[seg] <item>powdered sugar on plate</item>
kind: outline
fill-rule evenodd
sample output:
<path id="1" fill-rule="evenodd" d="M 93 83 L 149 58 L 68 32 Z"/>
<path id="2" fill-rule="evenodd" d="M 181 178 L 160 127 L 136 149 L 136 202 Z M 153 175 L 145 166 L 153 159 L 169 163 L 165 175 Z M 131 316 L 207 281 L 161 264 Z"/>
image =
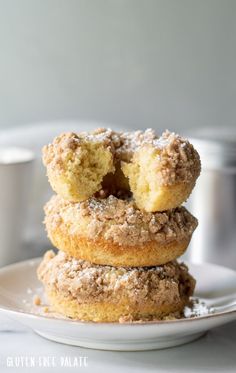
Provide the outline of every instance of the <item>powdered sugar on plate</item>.
<path id="1" fill-rule="evenodd" d="M 187 318 L 197 317 L 209 315 L 209 314 L 213 313 L 213 308 L 207 306 L 205 303 L 198 299 L 193 299 L 191 307 L 186 306 L 184 309 L 184 317 Z"/>

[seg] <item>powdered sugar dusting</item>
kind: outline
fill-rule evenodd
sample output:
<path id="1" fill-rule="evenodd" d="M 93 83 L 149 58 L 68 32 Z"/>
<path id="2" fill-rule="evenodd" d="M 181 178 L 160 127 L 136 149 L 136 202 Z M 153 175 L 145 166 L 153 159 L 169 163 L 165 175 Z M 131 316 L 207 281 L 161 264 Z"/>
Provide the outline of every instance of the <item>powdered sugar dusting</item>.
<path id="1" fill-rule="evenodd" d="M 204 316 L 208 315 L 213 312 L 213 309 L 208 307 L 207 306 L 205 303 L 200 300 L 196 298 L 192 302 L 192 306 L 186 306 L 184 309 L 184 317 L 187 318 L 197 317 Z"/>
<path id="2" fill-rule="evenodd" d="M 84 202 L 72 204 L 64 200 L 58 196 L 55 196 L 46 204 L 45 209 L 46 214 L 45 221 L 49 234 L 59 227 L 68 235 L 68 228 L 71 234 L 76 234 L 82 237 L 86 236 L 94 240 L 100 237 L 103 239 L 122 245 L 135 246 L 140 246 L 147 242 L 153 241 L 162 242 L 181 239 L 190 237 L 197 225 L 197 221 L 183 206 L 178 208 L 162 212 L 151 213 L 139 210 L 133 200 L 122 200 L 110 195 L 107 199 L 91 198 Z M 81 225 L 82 220 L 86 221 L 86 225 Z"/>
<path id="3" fill-rule="evenodd" d="M 128 298 L 132 304 L 141 304 L 148 301 L 157 306 L 167 302 L 171 303 L 178 302 L 182 299 L 186 300 L 192 295 L 195 284 L 194 280 L 189 274 L 186 266 L 173 261 L 161 266 L 151 267 L 130 268 L 96 265 L 82 260 L 78 260 L 68 256 L 64 252 L 60 252 L 53 256 L 46 253 L 42 262 L 39 267 L 38 272 L 39 279 L 43 282 L 46 288 L 60 293 L 72 299 L 76 298 L 78 302 L 99 302 L 107 299 L 112 302 L 116 303 L 119 299 Z"/>

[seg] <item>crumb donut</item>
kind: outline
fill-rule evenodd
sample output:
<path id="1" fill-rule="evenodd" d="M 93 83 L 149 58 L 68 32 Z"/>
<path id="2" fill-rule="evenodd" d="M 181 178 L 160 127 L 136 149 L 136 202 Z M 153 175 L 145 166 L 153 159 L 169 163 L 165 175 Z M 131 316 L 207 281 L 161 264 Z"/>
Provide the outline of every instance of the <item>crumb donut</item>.
<path id="1" fill-rule="evenodd" d="M 176 134 L 165 131 L 159 139 L 152 130 L 120 133 L 107 129 L 98 129 L 90 133 L 75 134 L 71 133 L 63 134 L 55 138 L 53 143 L 43 148 L 43 161 L 47 169 L 49 181 L 54 191 L 65 199 L 74 202 L 82 202 L 97 193 L 108 195 L 120 190 L 131 191 L 138 207 L 151 212 L 167 210 L 181 205 L 190 195 L 200 171 L 200 160 L 197 152 L 189 142 Z"/>
<path id="2" fill-rule="evenodd" d="M 54 246 L 72 256 L 98 264 L 129 267 L 161 265 L 175 259 L 184 253 L 189 243 L 193 232 L 197 225 L 197 220 L 183 207 L 163 212 L 151 213 L 138 210 L 133 201 L 119 199 L 111 195 L 106 199 L 92 198 L 84 202 L 74 203 L 64 200 L 59 196 L 53 196 L 45 207 L 45 223 L 48 236 Z"/>
<path id="3" fill-rule="evenodd" d="M 124 174 L 129 180 L 130 188 L 137 205 L 141 209 L 152 212 L 157 211 L 162 211 L 176 207 L 182 204 L 189 196 L 195 184 L 196 180 L 200 173 L 200 159 L 198 153 L 188 141 L 173 133 L 165 131 L 160 138 L 152 139 L 136 149 L 130 162 L 123 162 L 121 167 Z"/>
<path id="4" fill-rule="evenodd" d="M 179 264 L 175 261 L 169 263 L 159 267 L 129 268 L 103 266 L 95 265 L 85 261 L 72 258 L 60 251 L 56 256 L 51 250 L 45 254 L 37 272 L 39 280 L 44 284 L 46 294 L 50 304 L 54 311 L 71 318 L 87 321 L 102 322 L 113 322 L 129 320 L 143 320 L 162 319 L 174 313 L 176 317 L 181 317 L 184 307 L 189 303 L 189 299 L 193 294 L 195 285 L 195 281 L 184 264 Z"/>
<path id="5" fill-rule="evenodd" d="M 64 198 L 73 201 L 80 201 L 85 200 L 98 191 L 102 186 L 103 177 L 109 173 L 113 173 L 115 170 L 113 163 L 113 156 L 110 148 L 101 141 L 97 141 L 88 137 L 84 140 L 83 135 L 79 136 L 74 133 L 65 133 L 55 138 L 53 143 L 43 148 L 43 161 L 47 168 L 47 173 L 52 189 Z"/>

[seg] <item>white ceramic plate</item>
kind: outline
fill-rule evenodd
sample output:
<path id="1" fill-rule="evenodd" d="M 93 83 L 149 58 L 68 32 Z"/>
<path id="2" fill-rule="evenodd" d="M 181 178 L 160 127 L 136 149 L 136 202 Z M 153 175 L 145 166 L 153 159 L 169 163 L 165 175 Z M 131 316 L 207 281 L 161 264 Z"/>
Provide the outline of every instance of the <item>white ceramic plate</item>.
<path id="1" fill-rule="evenodd" d="M 210 329 L 227 323 L 236 319 L 236 307 L 232 306 L 226 311 L 199 317 L 171 321 L 151 322 L 136 324 L 102 323 L 82 322 L 42 316 L 38 315 L 36 311 L 32 311 L 32 299 L 34 293 L 39 294 L 42 288 L 36 276 L 36 269 L 40 259 L 35 259 L 22 262 L 0 269 L 0 313 L 1 313 L 30 327 L 37 333 L 44 337 L 58 342 L 90 348 L 113 350 L 125 350 L 123 351 L 157 349 L 175 346 L 192 341 L 205 333 Z M 232 301 L 236 299 L 236 272 L 226 268 L 210 264 L 189 264 L 190 271 L 197 280 L 196 296 L 213 300 L 225 296 Z"/>

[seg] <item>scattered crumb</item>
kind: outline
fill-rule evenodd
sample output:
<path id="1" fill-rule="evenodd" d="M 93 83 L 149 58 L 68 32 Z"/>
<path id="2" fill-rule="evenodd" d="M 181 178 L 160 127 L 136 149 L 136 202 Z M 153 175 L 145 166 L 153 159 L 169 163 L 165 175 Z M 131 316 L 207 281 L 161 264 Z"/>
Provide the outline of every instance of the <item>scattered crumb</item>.
<path id="1" fill-rule="evenodd" d="M 37 295 L 35 295 L 33 299 L 34 306 L 35 305 L 40 306 L 41 304 L 41 298 Z"/>

